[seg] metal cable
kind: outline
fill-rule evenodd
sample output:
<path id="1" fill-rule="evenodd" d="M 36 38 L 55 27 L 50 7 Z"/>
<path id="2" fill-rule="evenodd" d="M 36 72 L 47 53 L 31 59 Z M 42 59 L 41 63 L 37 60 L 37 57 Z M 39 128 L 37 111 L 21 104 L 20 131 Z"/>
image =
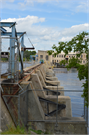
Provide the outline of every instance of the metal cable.
<path id="1" fill-rule="evenodd" d="M 33 47 L 34 47 L 32 43 L 27 34 L 26 32 L 26 35 L 29 41 Z"/>

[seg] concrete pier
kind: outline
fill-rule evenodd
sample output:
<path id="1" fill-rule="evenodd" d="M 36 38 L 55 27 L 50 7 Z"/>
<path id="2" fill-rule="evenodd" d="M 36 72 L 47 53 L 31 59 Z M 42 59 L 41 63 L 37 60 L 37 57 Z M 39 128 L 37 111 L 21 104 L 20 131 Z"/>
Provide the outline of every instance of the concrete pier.
<path id="1" fill-rule="evenodd" d="M 14 123 L 9 113 L 7 108 L 6 107 L 4 102 L 2 98 L 0 96 L 0 117 L 1 121 L 0 119 L 1 122 L 0 127 L 0 131 L 2 131 L 7 130 L 9 125 L 13 127 L 15 127 Z"/>
<path id="2" fill-rule="evenodd" d="M 58 97 L 58 104 L 65 104 L 66 106 L 66 108 L 61 110 L 61 112 L 58 112 L 58 127 L 55 127 L 56 121 L 56 115 L 54 115 L 50 117 L 45 117 L 45 130 L 46 130 L 51 133 L 55 133 L 60 134 L 60 133 L 65 134 L 86 134 L 87 132 L 86 123 L 84 119 L 82 118 L 73 118 L 72 115 L 71 104 L 71 100 L 69 96 L 64 96 L 64 93 L 65 92 L 59 91 L 64 89 L 61 85 L 60 87 L 60 82 L 56 77 L 52 69 L 46 69 L 48 68 L 44 65 L 43 65 L 37 70 L 36 70 L 35 74 L 32 74 L 31 76 L 31 80 L 38 97 L 40 96 L 41 97 L 54 102 L 57 103 L 57 93 L 55 94 L 52 92 L 60 92 L 60 95 Z M 47 111 L 46 105 L 42 102 L 40 101 L 42 107 L 44 112 L 46 113 L 46 109 Z M 51 104 L 49 106 L 49 111 L 56 109 L 56 106 Z M 54 90 L 51 92 L 47 92 L 43 89 L 45 88 L 45 89 Z M 82 127 L 82 131 L 81 129 Z"/>
<path id="3" fill-rule="evenodd" d="M 34 67 L 35 66 L 24 69 L 24 79 L 20 82 L 19 86 L 20 84 L 21 89 L 19 87 L 19 92 L 18 91 L 17 96 L 18 94 L 20 95 L 20 113 L 19 114 L 21 114 L 20 119 L 21 120 L 22 120 L 24 125 L 29 127 L 29 126 L 36 130 L 40 130 L 44 131 L 44 130 L 48 132 L 48 133 L 67 134 L 86 134 L 87 132 L 86 124 L 85 120 L 81 117 L 82 118 L 74 118 L 72 117 L 71 100 L 69 96 L 64 96 L 64 89 L 61 85 L 60 87 L 60 82 L 57 77 L 56 77 L 54 72 L 48 64 L 41 64 L 40 66 L 35 69 L 34 68 Z M 14 116 L 14 110 L 18 113 L 18 110 L 15 110 L 15 108 L 14 107 L 12 111 Z M 12 99 L 13 103 L 17 103 L 18 102 Z M 19 93 L 20 91 L 22 92 L 20 94 Z"/>

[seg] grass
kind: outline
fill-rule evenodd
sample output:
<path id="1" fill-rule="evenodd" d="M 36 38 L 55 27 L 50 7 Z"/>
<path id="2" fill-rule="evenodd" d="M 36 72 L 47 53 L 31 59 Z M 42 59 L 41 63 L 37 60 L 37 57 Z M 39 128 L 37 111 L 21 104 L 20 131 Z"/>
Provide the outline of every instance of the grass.
<path id="1" fill-rule="evenodd" d="M 40 130 L 36 130 L 30 129 L 30 131 L 32 131 L 36 133 L 36 134 L 40 134 L 44 133 L 44 132 Z"/>
<path id="2" fill-rule="evenodd" d="M 8 126 L 8 130 L 1 132 L 1 134 L 27 134 L 27 133 L 24 127 L 19 127 L 18 125 L 16 129 L 14 126 Z"/>
<path id="3" fill-rule="evenodd" d="M 45 131 L 44 133 L 42 130 L 35 130 L 31 129 L 28 131 L 32 131 L 36 133 L 37 134 L 49 134 L 49 133 Z"/>
<path id="4" fill-rule="evenodd" d="M 1 134 L 31 134 L 31 131 L 37 134 L 49 134 L 46 132 L 41 131 L 43 130 L 34 130 L 30 128 L 29 128 L 27 132 L 25 128 L 26 127 L 22 127 L 18 126 L 16 128 L 13 126 L 7 126 L 8 128 L 9 129 L 0 133 Z"/>

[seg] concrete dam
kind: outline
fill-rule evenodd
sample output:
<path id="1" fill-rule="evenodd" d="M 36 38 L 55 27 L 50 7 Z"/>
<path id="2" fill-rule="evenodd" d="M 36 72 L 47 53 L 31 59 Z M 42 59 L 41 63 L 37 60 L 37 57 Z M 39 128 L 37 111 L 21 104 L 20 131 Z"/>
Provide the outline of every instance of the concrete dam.
<path id="1" fill-rule="evenodd" d="M 3 74 L 1 77 L 1 125 L 1 129 L 2 131 L 7 129 L 7 125 L 13 124 L 11 125 L 16 126 L 18 125 L 23 126 L 23 125 L 27 128 L 31 127 L 36 130 L 40 130 L 44 131 L 44 130 L 52 134 L 52 133 L 63 134 L 86 134 L 87 130 L 86 123 L 83 117 L 72 117 L 71 100 L 69 96 L 65 96 L 64 93 L 64 89 L 61 85 L 60 87 L 60 82 L 56 76 L 55 75 L 49 63 L 45 63 L 41 64 L 36 64 L 38 65 L 28 67 L 23 70 L 24 72 L 23 78 L 20 81 L 19 79 L 17 84 L 12 82 L 14 81 L 7 78 L 8 74 Z"/>

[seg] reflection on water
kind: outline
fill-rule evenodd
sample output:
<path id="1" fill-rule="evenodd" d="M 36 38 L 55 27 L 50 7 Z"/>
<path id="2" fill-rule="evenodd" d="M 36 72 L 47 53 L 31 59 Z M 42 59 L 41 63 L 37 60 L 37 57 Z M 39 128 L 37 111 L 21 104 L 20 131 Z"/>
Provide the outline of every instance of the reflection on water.
<path id="1" fill-rule="evenodd" d="M 0 64 L 1 64 L 0 68 L 1 67 L 0 71 L 1 69 L 1 74 L 6 73 L 8 70 L 8 62 L 1 62 Z M 24 61 L 23 66 L 25 68 L 31 66 L 31 64 L 29 63 L 25 63 Z M 19 71 L 21 68 L 21 64 L 19 62 Z"/>
<path id="2" fill-rule="evenodd" d="M 2 63 L 1 61 L 0 65 L 1 64 L 0 68 L 1 67 L 0 71 L 1 69 L 1 74 L 5 73 L 6 71 L 7 73 L 8 66 L 8 62 L 4 62 Z"/>
<path id="3" fill-rule="evenodd" d="M 64 92 L 65 97 L 66 96 L 69 96 L 71 99 L 72 110 L 72 114 L 74 117 L 78 117 L 83 115 L 84 113 L 84 100 L 81 96 L 83 92 L 73 92 L 73 90 L 83 90 L 83 87 L 81 87 L 82 85 L 85 81 L 85 80 L 80 81 L 78 77 L 78 74 L 77 69 L 74 68 L 68 71 L 67 72 L 67 68 L 55 68 L 54 71 L 56 76 L 60 82 L 60 85 L 64 87 L 64 90 L 71 90 L 67 92 L 68 91 Z"/>
<path id="4" fill-rule="evenodd" d="M 85 81 L 86 80 L 82 80 L 80 81 L 78 77 L 78 73 L 77 69 L 72 69 L 68 71 L 67 72 L 67 68 L 57 68 L 55 69 L 54 70 L 55 74 L 59 81 L 60 81 L 60 85 L 64 87 L 65 90 L 83 90 L 83 87 L 81 87 L 82 85 Z"/>
<path id="5" fill-rule="evenodd" d="M 69 70 L 66 69 L 68 68 L 54 68 L 54 72 L 57 73 L 76 73 L 77 71 L 77 69 L 76 68 L 72 68 Z"/>
<path id="6" fill-rule="evenodd" d="M 81 87 L 84 82 L 84 80 L 80 81 L 77 76 L 78 76 L 78 74 L 77 69 L 72 69 L 68 71 L 67 70 L 66 68 L 55 68 L 54 71 L 56 76 L 60 82 L 60 85 L 64 87 L 64 90 L 70 90 L 70 92 L 65 92 L 65 94 L 64 92 L 65 96 L 69 96 L 71 98 L 72 110 L 72 115 L 75 117 L 82 116 L 84 113 L 84 105 L 83 107 L 84 103 L 84 99 L 82 97 L 81 99 L 82 92 L 74 92 L 71 90 L 83 90 L 83 87 Z M 2 63 L 1 64 L 1 73 L 3 73 L 7 72 L 8 67 L 8 63 L 4 63 L 6 62 Z M 32 64 L 26 63 L 24 63 L 24 68 L 27 67 L 28 67 Z M 21 66 L 19 62 L 19 70 Z"/>

